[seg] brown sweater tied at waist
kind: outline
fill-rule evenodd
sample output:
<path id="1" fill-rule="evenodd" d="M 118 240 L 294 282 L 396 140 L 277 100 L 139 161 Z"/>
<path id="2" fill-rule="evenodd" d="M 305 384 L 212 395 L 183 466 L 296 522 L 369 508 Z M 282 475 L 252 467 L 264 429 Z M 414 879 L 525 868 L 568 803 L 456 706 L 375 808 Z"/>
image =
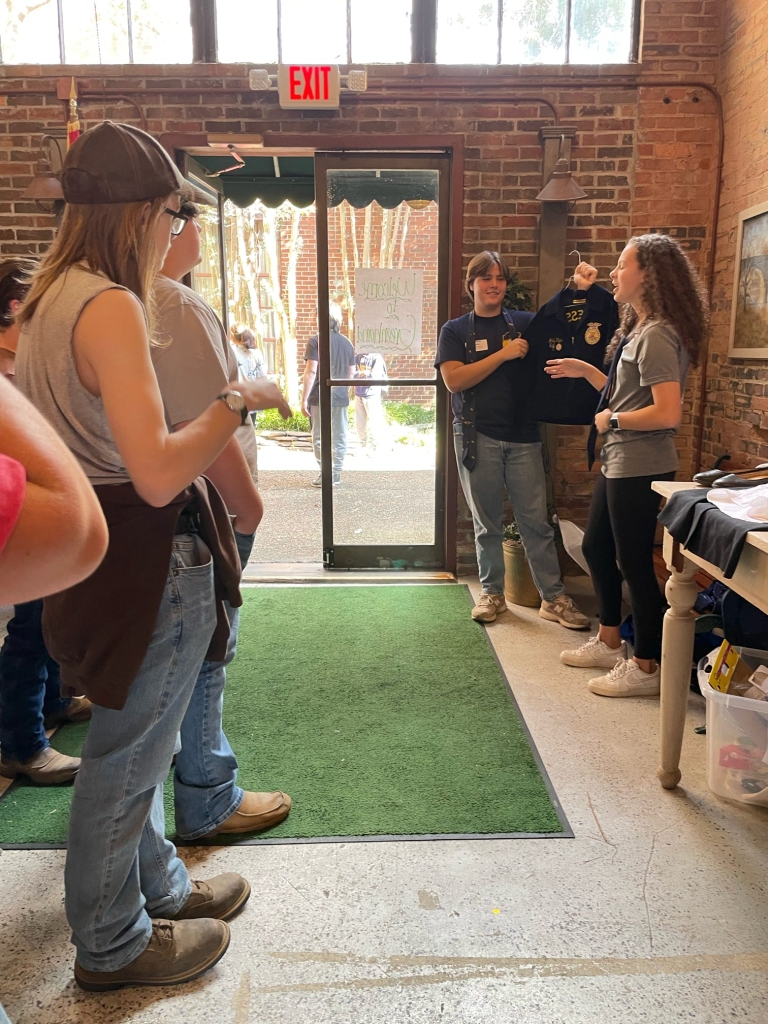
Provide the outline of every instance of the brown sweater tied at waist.
<path id="1" fill-rule="evenodd" d="M 206 657 L 213 661 L 224 660 L 229 634 L 229 623 L 224 601 L 237 608 L 243 603 L 239 588 L 241 569 L 236 544 L 226 507 L 213 484 L 201 476 L 163 508 L 155 508 L 142 500 L 131 483 L 94 487 L 109 528 L 108 550 L 100 566 L 87 580 L 44 600 L 43 629 L 47 650 L 60 665 L 63 695 L 84 694 L 101 706 L 119 711 L 125 704 L 131 686 L 145 658 L 155 626 L 169 570 L 174 533 L 179 515 L 189 506 L 197 513 L 200 534 L 212 553 L 217 623 Z"/>

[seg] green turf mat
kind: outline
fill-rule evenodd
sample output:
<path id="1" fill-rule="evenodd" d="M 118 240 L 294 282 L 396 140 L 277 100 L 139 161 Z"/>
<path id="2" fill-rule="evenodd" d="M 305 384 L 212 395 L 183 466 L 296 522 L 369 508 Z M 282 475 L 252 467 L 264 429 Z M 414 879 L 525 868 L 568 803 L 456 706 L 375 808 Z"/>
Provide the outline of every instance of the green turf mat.
<path id="1" fill-rule="evenodd" d="M 240 763 L 239 783 L 250 790 L 279 788 L 291 794 L 294 804 L 290 818 L 263 836 L 268 840 L 322 837 L 568 833 L 568 826 L 553 799 L 483 628 L 471 621 L 466 587 L 443 585 L 315 586 L 245 588 L 237 656 L 230 669 L 225 699 L 225 729 Z M 19 782 L 0 801 L 0 845 L 42 844 L 65 844 L 71 787 L 35 787 Z M 54 739 L 58 750 L 77 753 L 88 725 L 61 728 Z M 172 786 L 165 786 L 168 833 L 173 834 Z"/>

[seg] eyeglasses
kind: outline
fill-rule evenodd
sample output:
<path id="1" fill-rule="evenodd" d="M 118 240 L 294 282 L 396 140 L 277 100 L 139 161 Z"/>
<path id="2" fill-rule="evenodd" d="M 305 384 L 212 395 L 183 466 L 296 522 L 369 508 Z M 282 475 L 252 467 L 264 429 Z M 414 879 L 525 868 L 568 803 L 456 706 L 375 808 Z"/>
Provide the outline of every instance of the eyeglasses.
<path id="1" fill-rule="evenodd" d="M 177 236 L 182 232 L 188 221 L 192 218 L 188 215 L 169 208 L 165 208 L 164 212 L 172 217 L 171 230 L 171 236 Z"/>

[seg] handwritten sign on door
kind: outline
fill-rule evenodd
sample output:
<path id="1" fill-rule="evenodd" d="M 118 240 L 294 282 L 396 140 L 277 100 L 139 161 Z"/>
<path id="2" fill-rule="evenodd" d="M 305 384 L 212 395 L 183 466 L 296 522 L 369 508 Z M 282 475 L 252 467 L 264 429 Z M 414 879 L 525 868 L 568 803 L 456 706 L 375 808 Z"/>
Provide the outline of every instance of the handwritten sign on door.
<path id="1" fill-rule="evenodd" d="M 375 352 L 394 354 L 421 354 L 423 295 L 423 271 L 419 269 L 358 268 L 355 272 L 355 348 L 358 353 Z"/>

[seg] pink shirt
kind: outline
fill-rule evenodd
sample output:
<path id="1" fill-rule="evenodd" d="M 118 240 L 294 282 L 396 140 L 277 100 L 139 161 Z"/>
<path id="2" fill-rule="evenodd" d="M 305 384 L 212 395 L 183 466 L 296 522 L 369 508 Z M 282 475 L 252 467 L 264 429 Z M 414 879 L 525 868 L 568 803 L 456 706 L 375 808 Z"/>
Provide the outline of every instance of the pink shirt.
<path id="1" fill-rule="evenodd" d="M 0 552 L 4 548 L 17 522 L 23 505 L 26 485 L 26 473 L 23 465 L 17 461 L 0 453 Z"/>

